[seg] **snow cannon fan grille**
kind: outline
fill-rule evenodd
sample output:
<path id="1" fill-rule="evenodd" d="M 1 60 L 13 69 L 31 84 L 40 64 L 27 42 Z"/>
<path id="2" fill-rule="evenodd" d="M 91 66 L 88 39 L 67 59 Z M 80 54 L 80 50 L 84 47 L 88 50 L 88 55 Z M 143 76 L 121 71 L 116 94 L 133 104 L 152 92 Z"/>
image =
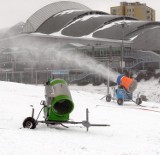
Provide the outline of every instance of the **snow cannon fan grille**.
<path id="1" fill-rule="evenodd" d="M 70 100 L 64 99 L 62 99 L 58 101 L 54 104 L 53 105 L 53 111 L 60 115 L 63 115 L 71 113 L 73 109 L 73 104 Z"/>

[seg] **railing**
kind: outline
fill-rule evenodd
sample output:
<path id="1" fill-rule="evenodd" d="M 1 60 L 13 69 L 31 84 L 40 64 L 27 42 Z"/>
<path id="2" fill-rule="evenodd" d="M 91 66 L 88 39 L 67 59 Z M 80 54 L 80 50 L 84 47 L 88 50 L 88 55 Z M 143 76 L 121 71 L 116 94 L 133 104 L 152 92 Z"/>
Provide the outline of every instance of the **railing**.
<path id="1" fill-rule="evenodd" d="M 39 84 L 44 84 L 48 79 L 49 78 L 61 78 L 65 80 L 69 83 L 72 81 L 73 81 L 77 79 L 81 79 L 85 77 L 88 73 L 76 73 L 76 70 L 75 72 L 70 74 L 66 74 L 54 75 L 52 70 L 39 70 L 37 71 L 33 70 L 31 71 L 19 71 L 13 72 L 15 71 L 10 72 L 6 71 L 1 71 L 0 74 L 0 81 L 6 81 L 22 83 Z"/>
<path id="2" fill-rule="evenodd" d="M 70 84 L 83 80 L 85 80 L 88 76 L 91 76 L 95 74 L 84 73 L 84 76 L 79 76 L 78 78 L 71 81 L 70 80 Z M 90 78 L 91 78 L 92 77 L 90 77 Z"/>
<path id="3" fill-rule="evenodd" d="M 138 59 L 131 62 L 127 63 L 126 64 L 127 69 L 128 68 L 132 68 L 139 64 L 143 63 L 144 61 L 142 59 Z"/>
<path id="4" fill-rule="evenodd" d="M 146 61 L 140 60 L 142 61 L 135 61 L 125 65 L 127 66 L 124 68 L 129 69 L 133 69 L 139 65 L 140 65 L 139 68 L 145 69 L 145 68 L 150 66 L 151 67 L 155 68 L 159 68 L 160 66 L 159 67 L 159 62 L 157 61 Z M 152 64 L 154 66 L 151 66 Z M 149 66 L 147 65 L 150 64 Z"/>

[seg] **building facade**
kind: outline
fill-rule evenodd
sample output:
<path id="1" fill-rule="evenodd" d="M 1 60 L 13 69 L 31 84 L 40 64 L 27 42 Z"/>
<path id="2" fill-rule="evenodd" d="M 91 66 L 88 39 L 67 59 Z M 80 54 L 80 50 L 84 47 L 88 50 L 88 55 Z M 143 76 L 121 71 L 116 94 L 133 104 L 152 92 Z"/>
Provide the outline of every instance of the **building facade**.
<path id="1" fill-rule="evenodd" d="M 155 10 L 149 7 L 144 3 L 136 2 L 134 3 L 122 2 L 121 1 L 120 6 L 111 7 L 110 10 L 111 14 L 114 15 L 120 15 L 136 18 L 140 20 L 151 21 L 155 21 Z"/>
<path id="2" fill-rule="evenodd" d="M 75 65 L 75 61 L 80 62 L 84 62 L 79 59 L 75 59 L 74 63 L 70 63 L 65 60 L 68 56 L 72 57 L 78 53 L 82 55 L 81 60 L 88 56 L 95 60 L 98 64 L 102 64 L 116 70 L 120 68 L 128 70 L 137 70 L 146 69 L 147 67 L 160 68 L 160 22 L 146 21 L 127 16 L 113 15 L 101 11 L 93 10 L 81 4 L 73 2 L 63 1 L 50 4 L 40 9 L 27 19 L 27 22 L 19 24 L 8 30 L 6 35 L 0 36 L 0 80 L 27 83 L 43 83 L 50 77 L 58 77 L 63 78 L 67 81 L 71 81 L 82 78 L 91 73 L 84 71 L 84 67 L 81 68 Z M 69 55 L 69 51 L 73 51 L 72 56 Z"/>

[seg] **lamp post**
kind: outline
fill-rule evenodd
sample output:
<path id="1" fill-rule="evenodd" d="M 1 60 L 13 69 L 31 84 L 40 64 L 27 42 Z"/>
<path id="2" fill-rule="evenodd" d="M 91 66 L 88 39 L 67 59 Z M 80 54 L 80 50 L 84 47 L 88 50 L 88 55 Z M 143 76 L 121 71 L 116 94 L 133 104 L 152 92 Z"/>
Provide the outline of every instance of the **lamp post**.
<path id="1" fill-rule="evenodd" d="M 159 53 L 159 71 L 160 69 L 160 51 Z"/>
<path id="2" fill-rule="evenodd" d="M 121 23 L 122 31 L 122 39 L 121 52 L 121 64 L 122 74 L 123 72 L 123 64 L 124 50 L 124 32 L 125 24 L 127 23 L 123 22 Z"/>

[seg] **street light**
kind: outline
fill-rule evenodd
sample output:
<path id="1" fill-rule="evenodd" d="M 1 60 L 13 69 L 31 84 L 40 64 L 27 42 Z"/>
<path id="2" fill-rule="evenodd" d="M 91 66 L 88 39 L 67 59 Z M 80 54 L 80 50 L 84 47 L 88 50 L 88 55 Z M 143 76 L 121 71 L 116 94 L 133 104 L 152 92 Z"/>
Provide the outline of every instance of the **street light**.
<path id="1" fill-rule="evenodd" d="M 160 51 L 159 53 L 159 71 L 160 69 Z"/>
<path id="2" fill-rule="evenodd" d="M 123 64 L 124 50 L 124 30 L 126 23 L 124 22 L 121 23 L 122 31 L 122 39 L 121 52 L 121 64 L 122 74 L 123 72 Z"/>
<path id="3" fill-rule="evenodd" d="M 123 64 L 124 50 L 124 35 L 125 37 L 124 33 L 125 27 L 128 25 L 125 21 L 125 17 L 123 17 L 123 21 L 119 24 L 118 23 L 115 25 L 121 25 L 122 33 L 122 35 L 121 40 L 122 38 L 121 47 L 121 62 L 120 67 L 121 65 L 122 72 L 123 74 Z"/>

